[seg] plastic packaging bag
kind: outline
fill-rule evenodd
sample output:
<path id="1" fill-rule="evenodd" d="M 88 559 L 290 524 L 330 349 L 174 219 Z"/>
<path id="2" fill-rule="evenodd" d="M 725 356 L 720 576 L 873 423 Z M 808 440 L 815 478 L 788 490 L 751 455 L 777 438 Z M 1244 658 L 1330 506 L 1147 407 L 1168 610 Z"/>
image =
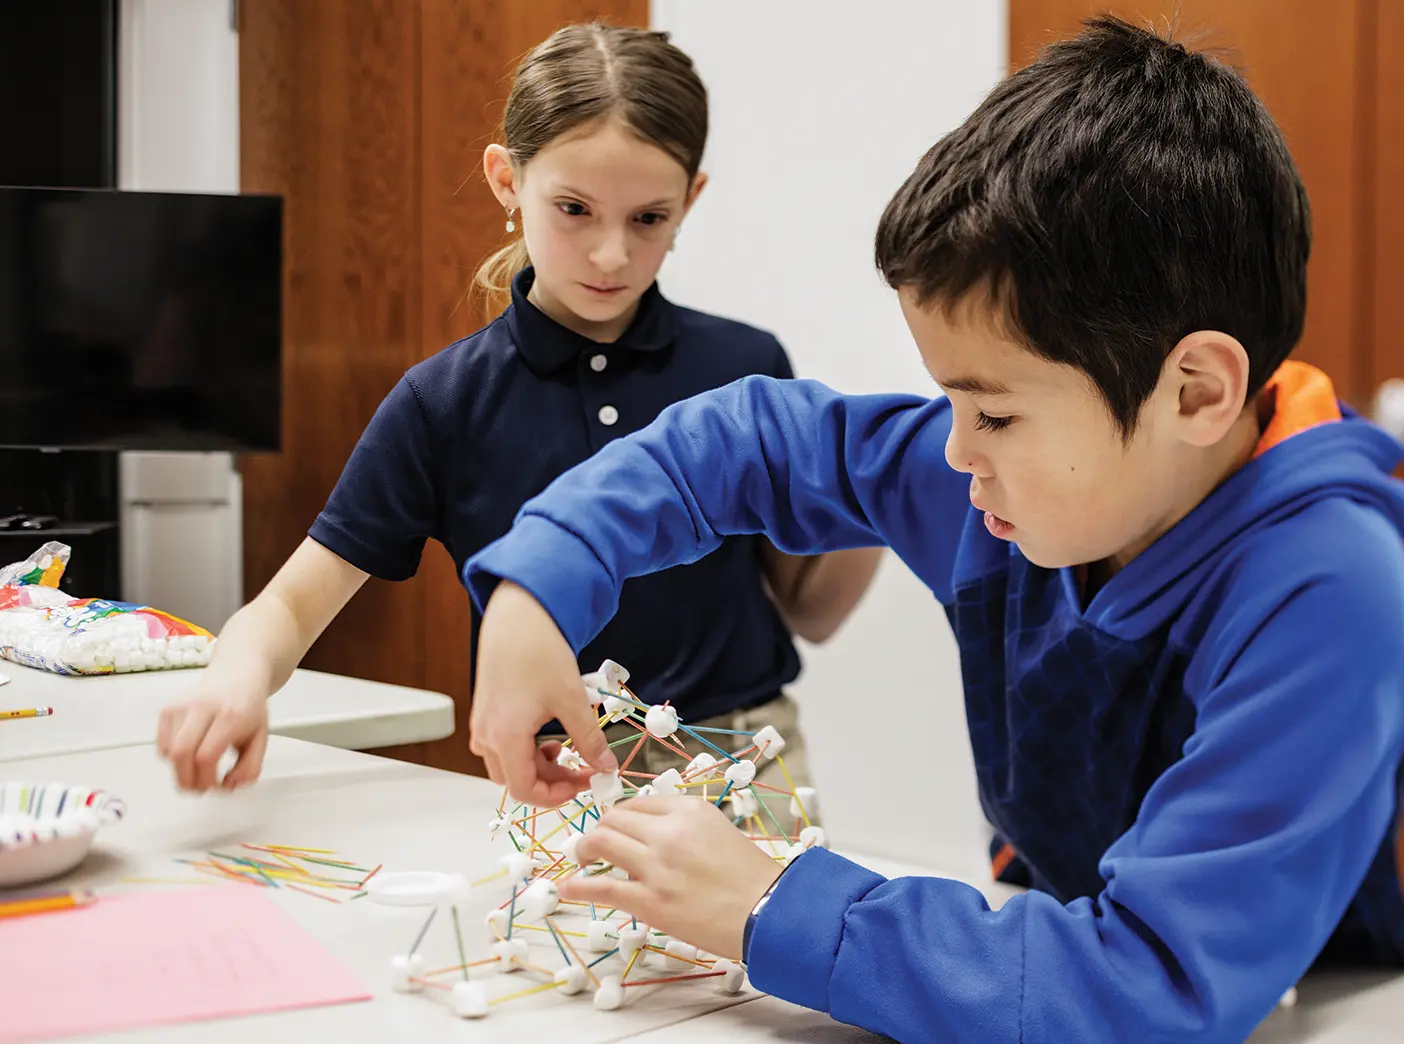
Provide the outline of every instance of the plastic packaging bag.
<path id="1" fill-rule="evenodd" d="M 24 561 L 0 568 L 0 657 L 27 666 L 64 675 L 108 674 L 202 666 L 209 662 L 215 639 L 209 631 L 148 606 L 90 598 L 73 598 L 57 588 L 72 553 L 67 545 L 50 541 Z"/>

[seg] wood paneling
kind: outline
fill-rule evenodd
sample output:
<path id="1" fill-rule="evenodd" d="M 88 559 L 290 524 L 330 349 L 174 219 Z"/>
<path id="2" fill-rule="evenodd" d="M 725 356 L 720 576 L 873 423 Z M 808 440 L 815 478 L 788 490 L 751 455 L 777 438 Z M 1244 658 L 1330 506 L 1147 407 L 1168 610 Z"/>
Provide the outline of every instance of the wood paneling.
<path id="1" fill-rule="evenodd" d="M 283 453 L 241 460 L 245 489 L 245 587 L 250 595 L 260 590 L 305 535 L 378 403 L 410 365 L 479 328 L 484 318 L 467 295 L 473 269 L 502 240 L 503 216 L 480 175 L 481 153 L 499 121 L 512 69 L 523 54 L 560 25 L 599 16 L 619 24 L 647 25 L 648 0 L 242 0 L 240 15 L 241 170 L 243 190 L 275 192 L 285 196 L 287 232 Z M 447 692 L 455 698 L 458 730 L 449 740 L 381 751 L 439 767 L 482 773 L 481 763 L 469 754 L 468 599 L 444 549 L 431 544 L 416 578 L 403 584 L 370 581 L 308 654 L 306 667 Z"/>
<path id="2" fill-rule="evenodd" d="M 1362 175 L 1370 160 L 1372 134 L 1358 118 L 1374 85 L 1361 73 L 1371 65 L 1367 52 L 1386 38 L 1383 32 L 1369 39 L 1376 0 L 1146 0 L 1110 3 L 1087 0 L 1010 0 L 1010 54 L 1012 67 L 1025 65 L 1045 42 L 1076 32 L 1082 19 L 1107 10 L 1132 20 L 1165 22 L 1178 10 L 1175 35 L 1198 45 L 1227 49 L 1226 58 L 1243 71 L 1282 129 L 1308 190 L 1313 211 L 1314 238 L 1310 264 L 1306 329 L 1295 357 L 1326 369 L 1342 394 L 1358 404 L 1366 403 L 1373 391 L 1368 337 L 1373 324 L 1360 307 L 1360 290 L 1371 278 L 1357 233 L 1370 205 Z"/>
<path id="3" fill-rule="evenodd" d="M 1370 188 L 1374 211 L 1367 217 L 1373 233 L 1370 245 L 1374 275 L 1371 292 L 1373 378 L 1377 384 L 1389 378 L 1404 378 L 1404 3 L 1392 0 L 1379 4 L 1374 32 L 1376 89 L 1373 110 L 1375 150 Z"/>

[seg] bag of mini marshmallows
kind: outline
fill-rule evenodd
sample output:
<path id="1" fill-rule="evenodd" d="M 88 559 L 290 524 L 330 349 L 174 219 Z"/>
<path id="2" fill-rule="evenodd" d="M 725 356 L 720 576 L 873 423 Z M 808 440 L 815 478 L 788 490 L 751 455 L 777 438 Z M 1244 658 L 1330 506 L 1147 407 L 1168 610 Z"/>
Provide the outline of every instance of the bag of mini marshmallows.
<path id="1" fill-rule="evenodd" d="M 70 558 L 71 548 L 58 542 L 49 542 L 25 560 L 0 569 L 0 656 L 19 664 L 63 675 L 92 675 L 203 666 L 208 663 L 215 639 L 209 631 L 148 606 L 90 598 L 72 598 L 57 587 Z"/>

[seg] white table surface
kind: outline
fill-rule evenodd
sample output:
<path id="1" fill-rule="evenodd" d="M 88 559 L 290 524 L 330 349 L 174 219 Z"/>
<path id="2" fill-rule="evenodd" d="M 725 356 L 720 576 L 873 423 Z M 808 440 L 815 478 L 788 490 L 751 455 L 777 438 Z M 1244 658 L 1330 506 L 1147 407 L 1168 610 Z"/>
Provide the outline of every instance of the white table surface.
<path id="1" fill-rule="evenodd" d="M 128 818 L 100 833 L 96 850 L 68 883 L 94 887 L 103 895 L 158 886 L 119 884 L 120 877 L 187 877 L 175 860 L 246 842 L 327 848 L 364 865 L 385 864 L 385 870 L 428 869 L 461 872 L 471 879 L 493 873 L 504 846 L 487 842 L 485 824 L 497 807 L 500 791 L 485 780 L 274 736 L 260 785 L 238 793 L 193 797 L 175 792 L 166 766 L 148 745 L 4 764 L 0 778 L 71 782 L 105 787 L 129 802 Z M 647 1044 L 698 1044 L 715 1041 L 850 1044 L 883 1039 L 746 988 L 739 997 L 726 997 L 702 983 L 634 990 L 623 1010 L 599 1013 L 585 996 L 570 998 L 546 994 L 496 1007 L 484 1021 L 462 1022 L 435 996 L 402 996 L 388 990 L 388 958 L 408 948 L 424 914 L 376 906 L 366 899 L 337 906 L 295 892 L 263 891 L 351 967 L 376 997 L 367 1003 L 198 1024 L 201 1036 L 221 1044 L 247 1044 L 251 1034 L 261 1041 L 501 1041 L 523 1036 L 582 1044 L 626 1039 Z M 1275 1012 L 1252 1038 L 1252 1044 L 1378 1044 L 1399 1041 L 1404 1013 L 1404 976 L 1382 973 L 1309 975 L 1295 1009 Z M 464 920 L 469 960 L 486 955 L 481 915 L 503 897 L 496 883 L 477 888 Z M 172 1043 L 191 1039 L 191 1025 L 113 1034 L 101 1040 Z M 968 874 L 952 874 L 969 880 L 996 907 L 1018 891 Z M 451 936 L 431 931 L 425 955 L 456 965 Z M 938 872 L 880 859 L 858 858 L 884 875 Z"/>
<path id="2" fill-rule="evenodd" d="M 384 862 L 384 870 L 438 870 L 463 873 L 472 880 L 495 872 L 507 841 L 488 842 L 487 823 L 496 811 L 501 791 L 486 780 L 280 737 L 271 738 L 261 782 L 236 794 L 182 795 L 174 789 L 168 768 L 148 745 L 0 764 L 0 779 L 69 782 L 106 788 L 129 804 L 125 820 L 102 830 L 86 863 L 62 883 L 95 888 L 101 896 L 162 886 L 118 883 L 124 877 L 190 878 L 193 874 L 173 860 L 249 843 L 323 848 L 368 867 Z M 666 1026 L 755 996 L 748 986 L 739 997 L 722 994 L 709 979 L 680 985 L 630 989 L 625 1007 L 612 1012 L 596 1011 L 588 993 L 569 998 L 552 992 L 495 1006 L 484 1020 L 460 1021 L 437 992 L 402 996 L 389 989 L 390 957 L 409 950 L 426 911 L 379 906 L 366 899 L 336 905 L 294 891 L 262 890 L 343 962 L 375 996 L 371 1002 L 149 1029 L 84 1039 L 169 1044 L 195 1039 L 222 1044 L 281 1041 L 350 1043 L 537 1040 L 600 1044 Z M 468 960 L 488 956 L 485 913 L 508 897 L 504 880 L 476 887 L 462 916 Z M 453 939 L 440 917 L 422 948 L 431 968 L 458 965 Z M 533 985 L 537 980 L 521 974 L 488 979 L 492 996 Z M 532 936 L 532 946 L 545 945 L 554 958 L 539 962 L 552 968 L 561 966 L 558 953 Z"/>
<path id="3" fill-rule="evenodd" d="M 0 672 L 11 680 L 0 688 L 0 710 L 53 706 L 56 712 L 49 717 L 0 720 L 0 762 L 154 743 L 160 709 L 190 692 L 201 667 L 130 674 L 70 677 L 0 661 Z M 454 702 L 444 694 L 298 668 L 268 705 L 272 733 L 355 751 L 441 739 L 454 733 Z"/>

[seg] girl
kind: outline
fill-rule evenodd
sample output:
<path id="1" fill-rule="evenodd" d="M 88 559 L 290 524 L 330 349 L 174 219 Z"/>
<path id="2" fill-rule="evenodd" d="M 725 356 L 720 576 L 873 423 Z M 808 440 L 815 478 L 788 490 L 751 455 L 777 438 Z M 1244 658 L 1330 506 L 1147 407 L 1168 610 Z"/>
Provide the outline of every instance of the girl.
<path id="1" fill-rule="evenodd" d="M 477 281 L 507 305 L 492 324 L 410 369 L 378 408 L 308 537 L 263 591 L 229 621 L 192 697 L 164 709 L 157 747 L 172 762 L 180 787 L 201 792 L 216 785 L 216 762 L 232 746 L 239 758 L 221 784 L 228 789 L 252 782 L 259 774 L 268 731 L 267 701 L 369 575 L 398 581 L 414 575 L 426 538 L 442 541 L 461 572 L 468 558 L 508 530 L 519 507 L 557 476 L 613 440 L 647 425 L 667 405 L 751 374 L 792 377 L 787 355 L 773 336 L 742 324 L 679 307 L 661 296 L 654 278 L 707 177 L 699 171 L 708 125 L 706 92 L 689 59 L 661 33 L 593 24 L 564 27 L 532 51 L 518 67 L 506 108 L 500 142 L 485 149 L 484 171 L 515 239 L 485 263 Z M 806 774 L 793 705 L 783 691 L 800 670 L 791 632 L 814 642 L 826 639 L 855 605 L 873 576 L 879 550 L 866 548 L 807 559 L 792 558 L 745 537 L 696 564 L 629 582 L 614 620 L 579 656 L 582 674 L 609 657 L 632 671 L 634 691 L 647 702 L 671 701 L 685 723 L 751 731 L 772 723 L 786 739 L 785 761 L 798 784 Z M 596 769 L 617 765 L 582 698 L 579 719 L 560 723 L 581 739 L 578 752 Z M 575 792 L 573 771 L 554 765 L 555 744 L 546 744 L 538 804 L 557 803 Z M 489 774 L 504 783 L 495 755 L 488 755 Z M 475 649 L 479 619 L 474 614 L 469 649 Z"/>

